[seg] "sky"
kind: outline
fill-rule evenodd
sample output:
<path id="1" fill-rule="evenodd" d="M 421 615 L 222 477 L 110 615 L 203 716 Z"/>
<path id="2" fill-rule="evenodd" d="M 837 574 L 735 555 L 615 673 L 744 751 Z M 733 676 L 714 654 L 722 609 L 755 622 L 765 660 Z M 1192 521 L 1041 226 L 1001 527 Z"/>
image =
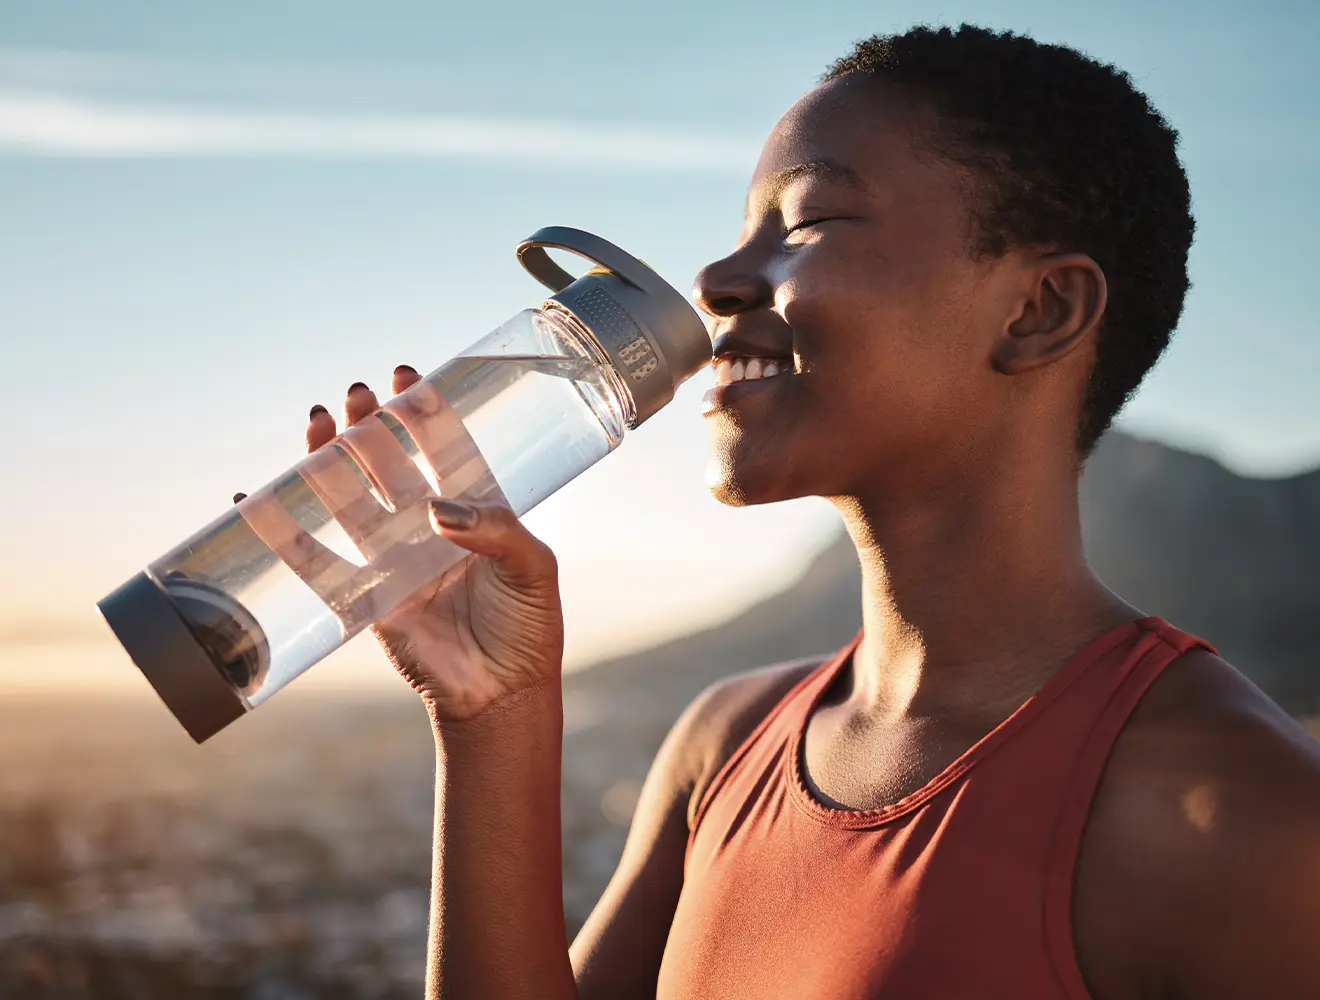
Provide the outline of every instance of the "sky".
<path id="1" fill-rule="evenodd" d="M 915 24 L 970 21 L 1070 44 L 1126 68 L 1179 130 L 1199 227 L 1190 262 L 1193 287 L 1175 343 L 1120 422 L 1131 431 L 1210 454 L 1246 475 L 1287 475 L 1320 463 L 1320 340 L 1314 332 L 1312 244 L 1320 223 L 1320 74 L 1311 45 L 1320 34 L 1320 5 L 1303 3 L 798 2 L 577 3 L 550 8 L 541 3 L 234 2 L 213 4 L 0 1 L 0 357 L 11 423 L 0 443 L 8 487 L 0 497 L 0 688 L 140 685 L 93 607 L 99 597 L 299 458 L 303 423 L 312 402 L 337 408 L 345 386 L 359 379 L 383 390 L 400 362 L 428 371 L 542 295 L 513 259 L 514 244 L 545 224 L 591 229 L 642 257 L 684 291 L 701 265 L 733 248 L 756 150 L 777 117 L 859 38 Z M 706 438 L 699 414 L 704 372 L 621 448 L 527 517 L 561 557 L 571 667 L 718 622 L 790 582 L 839 528 L 832 510 L 818 499 L 737 511 L 718 506 L 702 485 Z M 388 665 L 363 638 L 311 673 L 343 683 L 388 683 Z M 658 528 L 643 539 L 626 529 L 641 519 Z"/>

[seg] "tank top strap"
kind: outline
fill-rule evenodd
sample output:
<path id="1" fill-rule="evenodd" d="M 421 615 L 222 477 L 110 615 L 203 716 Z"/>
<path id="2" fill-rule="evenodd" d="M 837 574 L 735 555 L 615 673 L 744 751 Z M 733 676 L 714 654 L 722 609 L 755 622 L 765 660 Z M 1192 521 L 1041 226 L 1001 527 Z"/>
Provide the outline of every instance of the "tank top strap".
<path id="1" fill-rule="evenodd" d="M 1180 656 L 1197 648 L 1201 648 L 1213 653 L 1217 652 L 1213 646 L 1205 640 L 1176 628 L 1159 617 L 1147 617 L 1139 623 L 1150 632 L 1158 636 L 1167 644 L 1175 649 Z"/>
<path id="2" fill-rule="evenodd" d="M 1068 1000 L 1091 1000 L 1076 960 L 1072 923 L 1072 891 L 1077 858 L 1093 800 L 1119 734 L 1146 692 L 1169 664 L 1196 648 L 1217 652 L 1208 642 L 1178 629 L 1159 618 L 1147 617 L 1136 623 L 1144 632 L 1111 683 L 1109 696 L 1093 717 L 1094 722 L 1074 766 L 1060 812 L 1046 875 L 1045 915 L 1047 947 Z"/>
<path id="3" fill-rule="evenodd" d="M 856 636 L 835 655 L 810 672 L 798 682 L 782 697 L 724 763 L 704 791 L 695 811 L 689 834 L 687 849 L 690 854 L 693 842 L 712 801 L 729 780 L 740 768 L 753 748 L 764 742 L 788 742 L 796 730 L 805 725 L 806 716 L 816 701 L 816 696 L 831 684 L 841 669 L 848 663 L 862 636 L 860 629 Z"/>

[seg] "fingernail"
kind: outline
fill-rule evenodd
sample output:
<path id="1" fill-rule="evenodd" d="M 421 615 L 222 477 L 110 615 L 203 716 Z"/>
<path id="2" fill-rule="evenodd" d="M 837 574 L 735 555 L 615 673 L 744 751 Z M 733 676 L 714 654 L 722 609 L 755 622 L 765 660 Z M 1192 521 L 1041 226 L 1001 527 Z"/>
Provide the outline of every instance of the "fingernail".
<path id="1" fill-rule="evenodd" d="M 452 530 L 469 531 L 475 528 L 479 518 L 478 511 L 468 504 L 442 499 L 430 500 L 430 513 L 434 528 L 447 528 Z"/>
<path id="2" fill-rule="evenodd" d="M 233 503 L 237 504 L 246 498 L 247 494 L 240 492 L 233 494 Z"/>
<path id="3" fill-rule="evenodd" d="M 354 382 L 347 390 L 349 394 L 350 394 L 357 390 L 369 391 L 369 387 L 365 383 L 359 382 Z"/>
<path id="4" fill-rule="evenodd" d="M 312 407 L 309 413 L 309 420 L 314 418 L 320 414 L 328 413 L 327 408 L 322 405 L 318 404 Z"/>
<path id="5" fill-rule="evenodd" d="M 400 374 L 417 374 L 416 369 L 409 365 L 404 364 L 396 367 L 393 374 L 397 375 Z"/>

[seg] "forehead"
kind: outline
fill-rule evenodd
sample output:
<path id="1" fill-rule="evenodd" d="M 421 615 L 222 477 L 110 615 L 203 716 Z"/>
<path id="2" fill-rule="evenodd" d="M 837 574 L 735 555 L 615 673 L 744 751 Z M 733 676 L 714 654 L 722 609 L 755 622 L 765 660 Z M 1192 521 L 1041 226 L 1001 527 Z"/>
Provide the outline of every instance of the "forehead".
<path id="1" fill-rule="evenodd" d="M 913 197 L 919 191 L 928 196 L 934 189 L 953 187 L 961 168 L 932 154 L 926 141 L 934 118 L 919 102 L 894 88 L 846 76 L 816 87 L 799 100 L 778 122 L 765 142 L 752 180 L 750 201 L 771 200 L 792 182 L 807 175 L 827 183 L 850 186 L 886 201 Z"/>

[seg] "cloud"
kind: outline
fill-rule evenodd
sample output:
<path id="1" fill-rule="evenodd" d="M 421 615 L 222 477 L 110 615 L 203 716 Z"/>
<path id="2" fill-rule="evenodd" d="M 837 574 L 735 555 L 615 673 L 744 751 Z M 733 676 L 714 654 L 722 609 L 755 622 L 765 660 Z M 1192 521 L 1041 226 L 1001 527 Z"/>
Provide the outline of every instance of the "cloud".
<path id="1" fill-rule="evenodd" d="M 239 112 L 169 106 L 143 106 L 20 92 L 0 92 L 0 154 L 94 158 L 243 157 L 255 158 L 411 158 L 496 162 L 634 172 L 680 172 L 698 175 L 748 175 L 758 155 L 755 143 L 677 131 L 553 121 L 432 115 L 344 115 L 317 113 Z"/>
<path id="2" fill-rule="evenodd" d="M 119 53 L 48 48 L 20 48 L 0 46 L 0 91 L 181 100 L 244 100 L 257 104 L 285 101 L 303 105 L 318 105 L 349 100 L 373 100 L 385 106 L 425 95 L 460 92 L 475 83 L 470 76 L 445 64 L 398 62 L 357 63 L 338 58 L 330 64 L 295 61 L 155 53 Z M 480 88 L 488 93 L 502 78 L 480 80 Z"/>

